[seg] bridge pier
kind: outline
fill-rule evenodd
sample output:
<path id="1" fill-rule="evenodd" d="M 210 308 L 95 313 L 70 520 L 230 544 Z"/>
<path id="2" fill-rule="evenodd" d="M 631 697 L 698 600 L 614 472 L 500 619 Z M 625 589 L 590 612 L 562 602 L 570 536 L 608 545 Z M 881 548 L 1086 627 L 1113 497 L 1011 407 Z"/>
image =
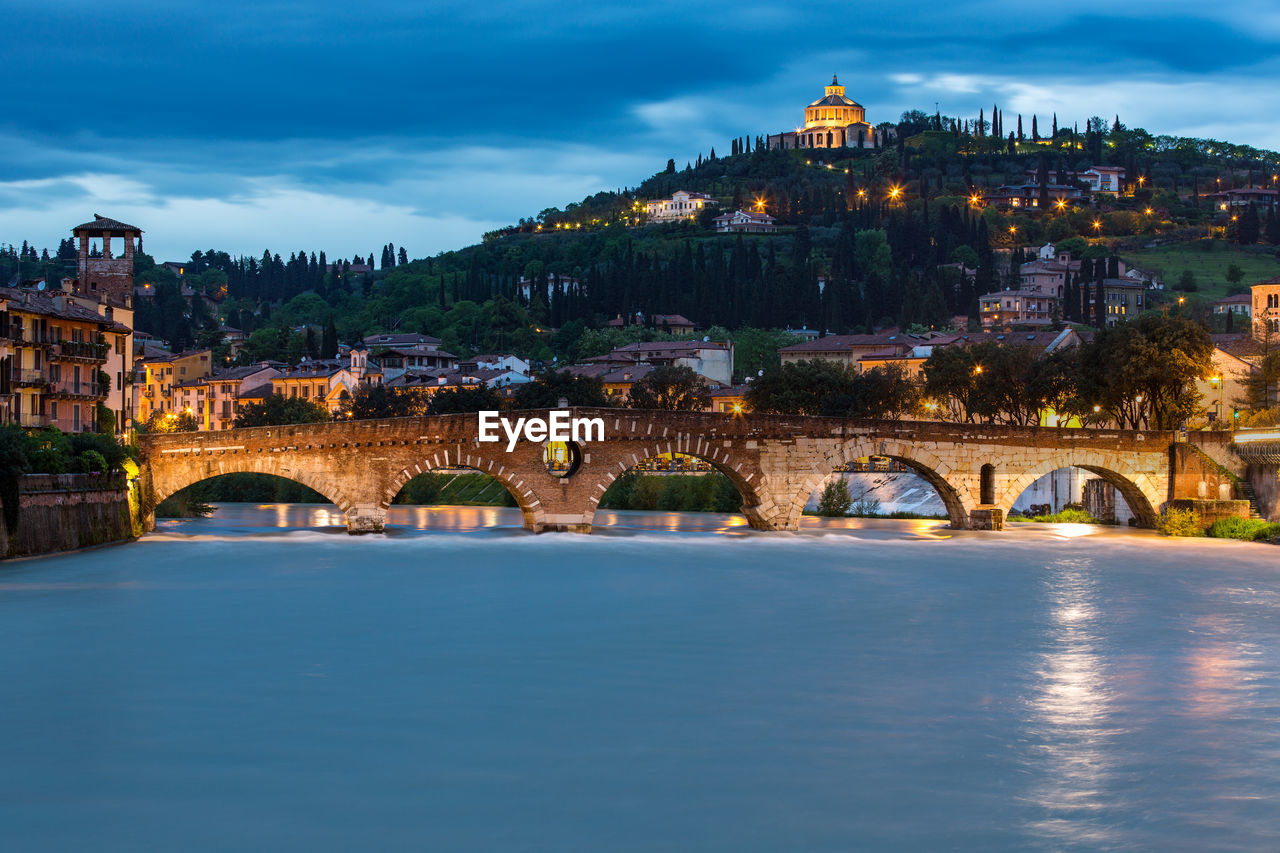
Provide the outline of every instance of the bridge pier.
<path id="1" fill-rule="evenodd" d="M 348 533 L 352 535 L 361 535 L 371 533 L 382 533 L 385 527 L 386 515 L 386 510 L 378 506 L 368 505 L 359 505 L 348 508 L 346 512 Z"/>

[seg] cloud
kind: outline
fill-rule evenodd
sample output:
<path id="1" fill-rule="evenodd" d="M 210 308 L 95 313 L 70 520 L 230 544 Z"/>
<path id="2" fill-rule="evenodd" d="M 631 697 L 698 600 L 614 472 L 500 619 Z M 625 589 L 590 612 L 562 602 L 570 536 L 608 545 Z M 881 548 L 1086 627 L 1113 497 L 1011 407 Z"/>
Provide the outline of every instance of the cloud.
<path id="1" fill-rule="evenodd" d="M 95 210 L 147 227 L 149 248 L 172 257 L 217 245 L 235 253 L 319 247 L 334 255 L 366 254 L 390 240 L 420 256 L 472 242 L 485 230 L 605 190 L 636 184 L 674 158 L 679 165 L 739 137 L 793 128 L 834 71 L 875 123 L 914 108 L 972 115 L 998 101 L 1008 113 L 1059 113 L 1064 124 L 1101 113 L 1159 133 L 1197 134 L 1280 149 L 1280 133 L 1265 118 L 1276 113 L 1280 10 L 1265 0 L 1208 6 L 1197 0 L 1133 0 L 1118 14 L 1114 0 L 1087 0 L 1032 9 L 1014 0 L 921 3 L 911 17 L 892 4 L 849 5 L 835 0 L 790 5 L 750 0 L 728 7 L 681 2 L 564 4 L 541 0 L 316 2 L 305 5 L 243 0 L 197 5 L 141 0 L 125 15 L 104 15 L 88 0 L 0 0 L 10 31 L 6 40 L 8 67 L 33 70 L 0 93 L 0 238 L 52 246 Z M 50 32 L 59 34 L 56 61 L 47 53 Z"/>

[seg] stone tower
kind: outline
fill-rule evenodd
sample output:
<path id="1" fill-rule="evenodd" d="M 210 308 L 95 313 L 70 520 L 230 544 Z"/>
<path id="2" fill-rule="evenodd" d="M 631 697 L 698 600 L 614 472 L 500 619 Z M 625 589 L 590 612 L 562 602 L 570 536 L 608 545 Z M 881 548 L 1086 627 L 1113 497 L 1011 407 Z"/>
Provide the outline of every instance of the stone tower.
<path id="1" fill-rule="evenodd" d="M 73 234 L 78 243 L 78 292 L 90 295 L 104 294 L 131 299 L 133 292 L 133 271 L 135 242 L 143 232 L 137 227 L 95 214 L 93 221 L 80 225 L 73 229 Z M 114 257 L 112 251 L 112 238 L 123 238 L 123 251 L 121 257 Z M 101 257 L 90 257 L 90 243 L 92 239 L 101 239 Z"/>

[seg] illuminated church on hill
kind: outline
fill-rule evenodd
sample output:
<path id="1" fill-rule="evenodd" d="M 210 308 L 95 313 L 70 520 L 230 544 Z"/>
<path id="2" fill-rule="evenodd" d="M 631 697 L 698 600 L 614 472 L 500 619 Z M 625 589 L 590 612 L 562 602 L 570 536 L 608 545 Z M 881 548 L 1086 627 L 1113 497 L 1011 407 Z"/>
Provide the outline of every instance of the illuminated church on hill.
<path id="1" fill-rule="evenodd" d="M 768 149 L 863 147 L 867 148 L 880 147 L 882 135 L 865 120 L 865 108 L 845 95 L 845 87 L 839 84 L 834 74 L 831 84 L 825 87 L 824 96 L 805 107 L 805 122 L 803 128 L 767 136 Z"/>

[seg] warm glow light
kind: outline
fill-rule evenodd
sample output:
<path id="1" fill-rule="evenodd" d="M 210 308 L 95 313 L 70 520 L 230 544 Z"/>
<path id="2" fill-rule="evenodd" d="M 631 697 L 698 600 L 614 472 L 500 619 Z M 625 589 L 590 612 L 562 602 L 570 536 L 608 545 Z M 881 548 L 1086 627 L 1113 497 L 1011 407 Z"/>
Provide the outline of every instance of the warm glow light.
<path id="1" fill-rule="evenodd" d="M 1096 229 L 1100 229 L 1101 225 L 1101 224 L 1100 220 L 1095 220 L 1093 223 L 1093 227 Z"/>
<path id="2" fill-rule="evenodd" d="M 1149 217 L 1153 212 L 1154 211 L 1150 208 L 1146 208 L 1145 212 Z"/>
<path id="3" fill-rule="evenodd" d="M 1057 208 L 1060 210 L 1064 209 L 1066 205 L 1066 201 L 1063 199 L 1059 199 L 1056 203 Z"/>
<path id="4" fill-rule="evenodd" d="M 975 374 L 981 374 L 983 369 L 981 365 L 977 365 L 975 368 Z"/>
<path id="5" fill-rule="evenodd" d="M 1099 413 L 1100 411 L 1100 405 L 1094 405 L 1093 408 L 1094 413 Z"/>
<path id="6" fill-rule="evenodd" d="M 896 200 L 900 194 L 901 190 L 899 186 L 895 186 L 890 189 L 889 197 Z"/>

